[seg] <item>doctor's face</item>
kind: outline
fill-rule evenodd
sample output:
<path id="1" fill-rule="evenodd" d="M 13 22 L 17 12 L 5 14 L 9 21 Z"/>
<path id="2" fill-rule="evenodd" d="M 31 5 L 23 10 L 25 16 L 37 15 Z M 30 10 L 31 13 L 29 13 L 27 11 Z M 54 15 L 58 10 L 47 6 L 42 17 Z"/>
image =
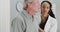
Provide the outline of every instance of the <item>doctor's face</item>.
<path id="1" fill-rule="evenodd" d="M 49 3 L 45 2 L 41 4 L 41 11 L 43 15 L 49 14 L 47 13 L 50 11 L 50 7 Z"/>

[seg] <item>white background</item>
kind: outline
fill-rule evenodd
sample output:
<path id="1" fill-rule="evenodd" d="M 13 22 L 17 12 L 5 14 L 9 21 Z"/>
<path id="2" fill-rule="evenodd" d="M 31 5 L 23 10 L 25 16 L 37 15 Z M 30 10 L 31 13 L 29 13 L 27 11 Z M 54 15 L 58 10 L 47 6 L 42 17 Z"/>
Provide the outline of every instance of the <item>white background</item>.
<path id="1" fill-rule="evenodd" d="M 0 0 L 0 32 L 10 32 L 10 0 Z"/>

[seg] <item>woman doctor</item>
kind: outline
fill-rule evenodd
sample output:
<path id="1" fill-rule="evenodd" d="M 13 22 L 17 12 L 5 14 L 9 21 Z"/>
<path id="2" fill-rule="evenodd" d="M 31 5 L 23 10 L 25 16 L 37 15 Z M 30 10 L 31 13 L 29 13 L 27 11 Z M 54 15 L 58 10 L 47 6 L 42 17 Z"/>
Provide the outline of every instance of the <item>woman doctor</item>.
<path id="1" fill-rule="evenodd" d="M 48 1 L 43 1 L 41 4 L 41 23 L 39 25 L 39 31 L 42 32 L 57 32 L 57 22 L 55 16 L 52 11 L 51 8 L 52 8 L 52 4 Z"/>

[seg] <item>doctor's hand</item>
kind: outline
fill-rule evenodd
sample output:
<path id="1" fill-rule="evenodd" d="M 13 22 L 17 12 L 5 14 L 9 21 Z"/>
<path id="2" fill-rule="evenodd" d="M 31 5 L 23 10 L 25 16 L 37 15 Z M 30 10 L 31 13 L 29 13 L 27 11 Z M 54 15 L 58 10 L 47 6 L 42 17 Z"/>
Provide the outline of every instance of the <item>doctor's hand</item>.
<path id="1" fill-rule="evenodd" d="M 39 32 L 44 32 L 44 30 L 39 27 Z"/>

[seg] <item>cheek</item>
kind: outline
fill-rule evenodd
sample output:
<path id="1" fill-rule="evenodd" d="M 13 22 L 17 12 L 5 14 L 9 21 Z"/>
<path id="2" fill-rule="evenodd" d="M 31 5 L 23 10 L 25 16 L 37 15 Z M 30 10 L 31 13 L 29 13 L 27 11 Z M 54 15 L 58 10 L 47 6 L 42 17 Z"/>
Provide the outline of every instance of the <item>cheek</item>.
<path id="1" fill-rule="evenodd" d="M 51 9 L 47 9 L 47 14 L 50 10 Z"/>
<path id="2" fill-rule="evenodd" d="M 42 9 L 42 13 L 47 14 L 49 11 L 50 10 L 46 10 Z"/>
<path id="3" fill-rule="evenodd" d="M 44 7 L 46 8 L 41 7 L 41 12 L 44 13 L 48 13 L 50 9 L 51 8 Z"/>
<path id="4" fill-rule="evenodd" d="M 43 11 L 48 14 L 49 10 L 45 10 L 47 11 Z"/>

